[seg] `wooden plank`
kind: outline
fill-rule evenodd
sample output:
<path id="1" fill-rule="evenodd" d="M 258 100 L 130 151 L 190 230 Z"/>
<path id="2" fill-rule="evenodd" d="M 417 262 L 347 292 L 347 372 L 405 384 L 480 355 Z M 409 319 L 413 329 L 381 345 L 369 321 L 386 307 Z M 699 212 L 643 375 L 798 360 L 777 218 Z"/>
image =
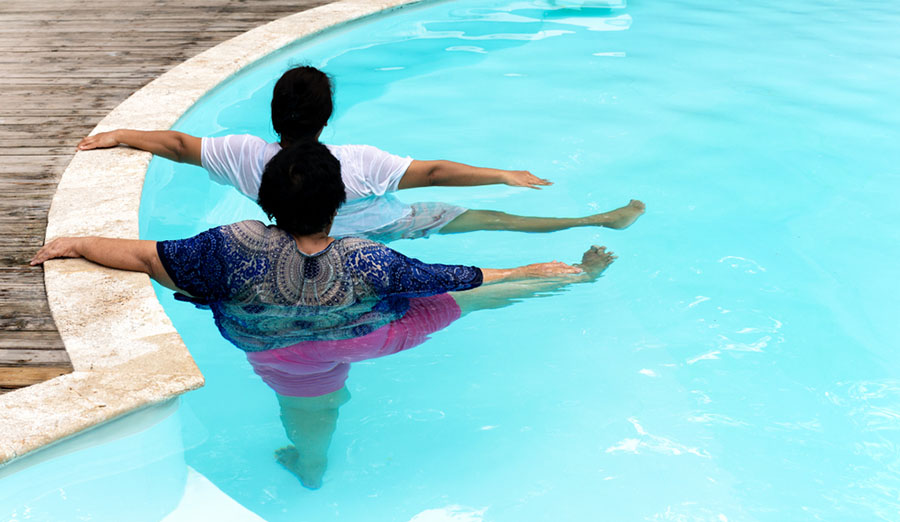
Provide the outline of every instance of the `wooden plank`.
<path id="1" fill-rule="evenodd" d="M 11 126 L 31 125 L 48 127 L 46 126 L 71 125 L 78 124 L 87 125 L 86 117 L 98 117 L 104 115 L 97 111 L 90 113 L 71 114 L 57 110 L 55 111 L 47 111 L 43 114 L 39 114 L 32 112 L 17 112 L 13 114 L 4 115 L 0 115 L 0 124 Z M 1 134 L 4 129 L 0 129 Z"/>
<path id="2" fill-rule="evenodd" d="M 23 222 L 18 226 L 16 230 L 9 230 L 9 224 L 5 232 L 10 232 L 10 235 L 4 235 L 0 241 L 0 252 L 10 250 L 13 246 L 29 248 L 32 243 L 41 241 L 44 235 L 43 231 L 45 227 L 40 223 L 31 223 Z M 6 265 L 5 269 L 16 269 L 19 267 Z"/>
<path id="3" fill-rule="evenodd" d="M 0 72 L 4 77 L 1 84 L 3 89 L 24 89 L 16 94 L 23 97 L 25 93 L 34 98 L 52 96 L 60 86 L 69 90 L 80 89 L 80 94 L 96 90 L 100 87 L 123 90 L 128 89 L 137 90 L 181 62 L 176 61 L 166 67 L 143 72 L 136 70 L 141 67 L 137 62 L 134 67 L 114 70 L 106 69 L 91 71 L 83 69 L 73 69 L 69 67 L 42 61 L 42 67 L 35 67 L 29 71 L 33 64 L 9 65 L 13 69 L 4 71 L 4 66 L 0 63 Z M 41 74 L 56 74 L 67 79 L 49 85 L 37 76 Z M 62 117 L 70 115 L 57 108 L 51 115 Z M 22 111 L 18 111 L 8 116 L 21 115 Z M 55 104 L 46 106 L 60 106 Z"/>
<path id="4" fill-rule="evenodd" d="M 54 366 L 70 364 L 70 360 L 65 350 L 55 349 L 56 350 L 16 349 L 0 350 L 0 366 L 24 365 L 37 366 L 35 365 L 48 366 Z"/>
<path id="5" fill-rule="evenodd" d="M 110 59 L 130 51 L 156 51 L 156 55 L 148 63 L 148 66 L 160 61 L 161 47 L 170 46 L 175 42 L 180 46 L 176 49 L 168 48 L 169 53 L 185 48 L 194 47 L 208 48 L 210 43 L 220 41 L 220 34 L 197 34 L 191 37 L 190 41 L 185 41 L 182 35 L 167 35 L 159 33 L 150 33 L 139 40 L 113 38 L 114 35 L 103 35 L 107 38 L 86 40 L 60 36 L 51 34 L 41 35 L 26 42 L 16 39 L 15 35 L 0 35 L 0 48 L 16 51 L 21 47 L 22 52 L 66 53 L 80 51 L 102 50 L 109 53 L 98 57 L 97 53 L 90 53 L 85 56 L 94 59 L 95 65 L 115 65 L 117 61 Z M 16 47 L 16 40 L 20 45 Z M 163 59 L 169 58 L 167 54 Z"/>
<path id="6" fill-rule="evenodd" d="M 15 138 L 36 140 L 43 137 L 42 127 L 46 125 L 52 125 L 67 136 L 80 135 L 84 130 L 93 128 L 85 117 L 72 117 L 64 115 L 58 115 L 52 118 L 21 115 L 16 117 L 0 117 L 0 138 L 5 139 Z"/>
<path id="7" fill-rule="evenodd" d="M 98 8 L 96 4 L 92 5 L 78 1 L 55 0 L 47 5 L 35 2 L 30 5 L 24 5 L 14 0 L 4 0 L 3 15 L 10 18 L 41 17 L 50 25 L 60 20 L 93 19 L 131 19 L 145 24 L 154 22 L 145 18 L 149 15 L 154 17 L 159 16 L 166 20 L 173 19 L 178 20 L 183 16 L 192 16 L 234 13 L 240 14 L 248 23 L 259 22 L 258 17 L 264 13 L 276 19 L 326 2 L 273 1 L 269 0 L 264 2 L 220 1 L 186 2 L 182 5 L 175 5 L 170 2 L 164 2 L 164 9 L 154 9 L 155 4 L 133 0 L 123 0 L 115 3 L 115 8 Z M 251 15 L 256 15 L 257 19 L 252 19 Z"/>
<path id="8" fill-rule="evenodd" d="M 51 92 L 38 94 L 18 93 L 10 93 L 5 103 L 13 104 L 23 110 L 42 108 L 52 105 L 60 106 L 66 104 L 70 107 L 78 109 L 105 108 L 107 113 L 138 89 L 130 89 L 110 88 L 108 91 L 111 96 L 117 96 L 116 100 L 94 98 L 83 92 L 69 92 L 65 93 Z M 86 94 L 81 96 L 78 94 Z"/>
<path id="9" fill-rule="evenodd" d="M 0 188 L 10 191 L 0 199 L 0 220 L 14 215 L 19 210 L 30 213 L 35 209 L 45 210 L 49 208 L 47 198 L 55 193 L 55 180 L 50 180 L 40 184 L 23 182 L 19 183 L 14 179 L 0 180 Z M 1 242 L 7 238 L 0 238 Z"/>
<path id="10" fill-rule="evenodd" d="M 6 331 L 11 330 L 21 331 L 36 330 L 45 330 L 57 327 L 49 315 L 49 308 L 40 308 L 31 306 L 24 310 L 8 311 L 0 309 L 0 330 Z"/>
<path id="11" fill-rule="evenodd" d="M 28 277 L 36 277 L 35 281 L 40 281 L 41 286 L 43 279 L 43 272 L 39 267 L 21 266 L 0 266 L 0 286 L 7 284 L 13 284 L 17 278 Z"/>
<path id="12" fill-rule="evenodd" d="M 64 346 L 61 338 L 58 332 L 54 330 L 50 331 L 30 330 L 32 331 L 5 331 L 0 338 L 0 353 L 5 349 L 21 349 L 24 347 L 34 350 L 64 350 Z"/>
<path id="13" fill-rule="evenodd" d="M 5 0 L 6 7 L 0 15 L 0 21 L 16 22 L 21 21 L 43 22 L 49 24 L 64 20 L 69 21 L 104 21 L 128 19 L 145 23 L 141 18 L 149 14 L 154 14 L 152 23 L 163 22 L 183 22 L 181 17 L 187 14 L 196 15 L 198 8 L 204 4 L 206 9 L 215 11 L 218 16 L 230 16 L 248 23 L 259 21 L 254 4 L 236 4 L 232 2 L 192 2 L 177 6 L 169 4 L 164 11 L 156 10 L 144 3 L 136 3 L 140 8 L 127 10 L 119 9 L 113 10 L 92 8 L 90 4 L 80 4 L 82 7 L 76 11 L 57 12 L 52 15 L 33 10 L 17 10 L 9 8 L 11 0 Z M 277 2 L 266 0 L 264 8 L 267 12 L 283 11 L 289 14 L 298 11 L 298 2 Z M 117 5 L 127 4 L 127 2 L 117 2 Z M 54 4 L 66 3 L 55 0 Z"/>
<path id="14" fill-rule="evenodd" d="M 0 263 L 9 266 L 27 266 L 30 261 L 43 244 L 43 238 L 34 237 L 31 241 L 27 242 L 23 241 L 16 244 L 11 248 L 7 245 L 0 246 Z M 34 299 L 40 299 L 45 298 L 44 287 L 34 284 L 34 294 L 29 297 Z M 24 296 L 18 296 L 5 303 L 3 301 L 3 296 L 6 291 L 0 291 L 0 307 L 7 306 L 15 308 L 15 300 Z"/>
<path id="15" fill-rule="evenodd" d="M 46 217 L 48 210 L 47 208 L 31 207 L 15 208 L 10 210 L 8 214 L 0 215 L 0 231 L 18 235 L 23 232 L 27 232 L 24 221 L 43 221 Z M 12 245 L 20 246 L 19 241 L 11 241 L 4 239 L 0 244 L 0 248 L 7 248 Z M 41 230 L 44 223 L 38 223 L 34 230 L 38 232 Z M 11 206 L 9 205 L 0 205 L 0 212 L 3 212 L 2 208 Z"/>
<path id="16" fill-rule="evenodd" d="M 21 232 L 16 231 L 14 224 L 3 223 L 4 232 L 15 233 L 16 238 L 4 238 L 0 244 L 0 258 L 5 269 L 19 269 L 27 267 L 33 253 L 43 245 L 43 240 L 46 223 L 38 222 L 43 220 L 35 219 L 36 223 L 21 223 Z M 6 277 L 6 270 L 0 280 Z M 1 294 L 4 289 L 0 289 Z"/>
<path id="17" fill-rule="evenodd" d="M 70 158 L 74 155 L 77 144 L 82 137 L 76 136 L 72 136 L 68 138 L 68 143 L 48 147 L 10 146 L 6 146 L 0 145 L 0 156 L 36 156 L 59 155 L 64 155 Z"/>
<path id="18" fill-rule="evenodd" d="M 73 132 L 69 135 L 60 137 L 54 136 L 48 136 L 36 131 L 29 133 L 24 132 L 16 133 L 0 133 L 0 156 L 4 150 L 11 153 L 24 156 L 53 154 L 63 154 L 74 155 L 79 138 L 75 138 L 85 132 L 85 128 L 79 128 L 80 132 Z"/>
<path id="19" fill-rule="evenodd" d="M 66 85 L 47 87 L 44 92 L 36 92 L 34 85 L 15 85 L 4 88 L 4 97 L 6 102 L 18 104 L 19 100 L 38 100 L 45 106 L 53 103 L 59 107 L 64 107 L 66 98 L 71 102 L 77 101 L 76 96 L 94 93 L 89 81 L 88 84 L 78 85 Z M 129 95 L 134 90 L 132 86 L 104 85 L 105 94 L 114 96 Z M 108 101 L 101 99 L 96 99 L 92 96 L 87 100 L 93 103 L 108 103 L 112 104 L 113 100 Z"/>
<path id="20" fill-rule="evenodd" d="M 13 170 L 13 173 L 0 177 L 0 190 L 3 194 L 0 198 L 0 207 L 8 204 L 23 205 L 23 199 L 30 199 L 36 196 L 51 196 L 55 193 L 58 181 L 56 176 L 43 169 L 36 169 L 32 167 L 28 169 Z M 43 208 L 48 208 L 50 202 L 34 200 L 27 202 L 29 207 L 38 205 Z"/>
<path id="21" fill-rule="evenodd" d="M 48 195 L 52 197 L 53 193 L 51 187 L 41 190 L 20 190 L 17 198 L 6 197 L 0 198 L 0 219 L 4 219 L 4 224 L 10 221 L 6 218 L 22 215 L 27 215 L 34 218 L 40 218 L 39 212 L 46 212 L 49 208 L 49 200 Z M 9 243 L 17 235 L 19 231 L 26 233 L 31 230 L 27 223 L 23 223 L 15 230 L 3 230 L 3 232 L 17 232 L 11 236 L 4 235 L 0 237 L 0 245 Z M 0 187 L 16 187 L 15 184 L 0 183 Z M 15 214 L 18 212 L 22 212 L 22 214 Z"/>
<path id="22" fill-rule="evenodd" d="M 0 206 L 6 202 L 14 202 L 18 205 L 23 204 L 23 199 L 38 195 L 46 195 L 49 191 L 51 195 L 55 192 L 58 181 L 55 176 L 49 175 L 45 169 L 37 169 L 32 166 L 23 167 L 16 170 L 0 179 L 0 190 L 3 194 L 0 198 Z"/>
<path id="23" fill-rule="evenodd" d="M 4 0 L 4 12 L 43 12 L 48 14 L 47 19 L 70 16 L 81 10 L 87 10 L 100 11 L 115 8 L 122 9 L 129 6 L 132 10 L 136 9 L 149 11 L 154 10 L 174 12 L 181 10 L 192 10 L 195 16 L 205 9 L 228 6 L 250 10 L 258 10 L 262 7 L 269 11 L 278 7 L 291 8 L 298 11 L 314 3 L 306 1 L 268 0 L 264 2 L 248 3 L 241 1 L 236 2 L 232 0 L 203 0 L 187 2 L 178 4 L 163 0 L 148 1 L 136 0 L 121 0 L 114 2 L 105 2 L 85 3 L 81 0 L 55 0 L 51 3 L 44 4 L 30 0 Z"/>
<path id="24" fill-rule="evenodd" d="M 167 26 L 151 26 L 133 25 L 124 30 L 122 22 L 114 23 L 90 23 L 61 21 L 49 27 L 45 25 L 25 23 L 15 24 L 20 27 L 9 27 L 5 25 L 0 25 L 0 35 L 19 34 L 24 31 L 33 31 L 37 32 L 51 28 L 56 36 L 76 38 L 83 37 L 85 32 L 91 32 L 93 37 L 110 35 L 114 38 L 125 38 L 130 32 L 133 38 L 140 38 L 142 34 L 185 35 L 184 39 L 189 41 L 191 36 L 196 34 L 197 30 L 196 26 L 184 26 L 176 22 L 172 22 Z M 233 35 L 243 33 L 245 25 L 238 21 L 214 21 L 202 28 L 206 35 L 213 33 L 225 33 L 219 35 L 221 40 L 227 39 L 229 34 Z"/>
<path id="25" fill-rule="evenodd" d="M 154 58 L 150 53 L 127 52 L 115 56 L 115 66 L 108 63 L 97 63 L 96 53 L 50 52 L 5 53 L 0 56 L 0 70 L 5 69 L 13 71 L 19 68 L 30 68 L 34 71 L 39 63 L 49 73 L 56 71 L 82 71 L 89 74 L 93 71 L 116 70 L 122 71 L 131 70 L 137 71 L 150 70 L 148 72 L 164 70 L 182 62 L 191 55 L 170 47 L 183 40 L 178 39 L 169 42 L 169 51 L 165 59 Z M 153 59 L 154 65 L 147 65 L 148 59 Z M 52 65 L 56 65 L 56 69 L 48 68 Z M 54 85 L 49 82 L 45 85 Z M 152 76 L 158 76 L 158 72 Z"/>
<path id="26" fill-rule="evenodd" d="M 57 365 L 37 366 L 0 366 L 0 383 L 3 383 L 4 388 L 24 387 L 46 381 L 53 378 L 73 372 L 71 364 L 55 364 Z"/>
<path id="27" fill-rule="evenodd" d="M 29 266 L 27 261 L 18 264 L 22 270 L 31 270 L 35 275 L 24 273 L 14 279 L 8 279 L 4 277 L 4 287 L 0 289 L 0 308 L 12 307 L 14 309 L 18 300 L 25 302 L 34 301 L 31 306 L 33 308 L 48 309 L 41 300 L 45 297 L 43 281 L 43 273 L 42 268 L 38 266 L 34 267 Z"/>

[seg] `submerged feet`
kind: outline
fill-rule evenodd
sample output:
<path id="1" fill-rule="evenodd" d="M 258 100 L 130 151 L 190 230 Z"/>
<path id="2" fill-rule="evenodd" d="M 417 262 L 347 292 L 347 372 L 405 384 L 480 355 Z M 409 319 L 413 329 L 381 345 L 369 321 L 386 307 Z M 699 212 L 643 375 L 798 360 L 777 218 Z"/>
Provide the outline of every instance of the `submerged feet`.
<path id="1" fill-rule="evenodd" d="M 297 448 L 293 446 L 286 446 L 275 451 L 276 460 L 289 471 L 298 477 L 304 487 L 314 490 L 322 487 L 322 481 L 327 465 L 327 460 L 311 462 L 303 462 Z"/>
<path id="2" fill-rule="evenodd" d="M 616 229 L 622 229 L 626 228 L 636 221 L 645 211 L 645 204 L 638 200 L 630 200 L 629 204 L 614 210 L 592 216 L 591 217 L 595 224 L 609 228 Z"/>

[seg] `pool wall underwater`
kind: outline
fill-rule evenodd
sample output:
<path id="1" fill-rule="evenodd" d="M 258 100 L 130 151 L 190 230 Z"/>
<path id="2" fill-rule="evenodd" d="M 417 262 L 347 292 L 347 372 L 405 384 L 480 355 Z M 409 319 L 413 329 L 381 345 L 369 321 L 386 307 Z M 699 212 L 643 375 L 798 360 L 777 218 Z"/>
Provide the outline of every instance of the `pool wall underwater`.
<path id="1" fill-rule="evenodd" d="M 45 281 L 50 308 L 74 368 L 72 373 L 0 396 L 0 464 L 136 409 L 155 404 L 203 385 L 203 379 L 180 337 L 158 303 L 148 276 L 107 269 L 79 259 L 54 260 L 45 264 Z M 124 128 L 155 130 L 170 128 L 194 102 L 238 70 L 285 46 L 326 29 L 395 8 L 421 3 L 417 0 L 345 0 L 315 8 L 266 24 L 206 51 L 166 73 L 127 99 L 99 123 L 92 133 Z M 100 151 L 77 152 L 63 174 L 49 212 L 46 239 L 76 235 L 94 235 L 138 239 L 138 217 L 143 181 L 152 155 L 125 147 Z"/>

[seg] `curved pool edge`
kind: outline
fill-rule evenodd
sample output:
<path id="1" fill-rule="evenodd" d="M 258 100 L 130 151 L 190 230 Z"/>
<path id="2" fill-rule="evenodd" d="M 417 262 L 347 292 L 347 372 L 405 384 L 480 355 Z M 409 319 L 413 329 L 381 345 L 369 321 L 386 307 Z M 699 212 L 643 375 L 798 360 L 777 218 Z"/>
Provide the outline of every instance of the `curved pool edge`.
<path id="1" fill-rule="evenodd" d="M 169 399 L 204 385 L 204 378 L 156 297 L 148 276 L 104 268 L 80 259 L 53 260 L 45 264 L 45 284 L 50 309 L 74 368 L 74 372 L 0 396 L 0 464 L 137 409 Z M 125 100 L 97 125 L 91 134 L 119 128 L 168 129 L 202 96 L 245 66 L 301 38 L 387 10 L 420 3 L 427 0 L 343 0 L 304 11 L 260 26 L 203 52 L 160 76 Z M 51 204 L 45 240 L 71 235 L 97 235 L 133 239 L 139 238 L 138 216 L 144 177 L 152 155 L 123 147 L 89 152 L 77 152 L 63 173 Z"/>

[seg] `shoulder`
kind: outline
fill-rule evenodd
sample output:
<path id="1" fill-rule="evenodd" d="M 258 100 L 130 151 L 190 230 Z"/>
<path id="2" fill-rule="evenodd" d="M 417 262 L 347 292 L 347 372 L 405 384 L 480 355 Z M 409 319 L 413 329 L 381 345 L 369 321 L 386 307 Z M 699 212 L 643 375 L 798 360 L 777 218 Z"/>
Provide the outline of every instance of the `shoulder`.
<path id="1" fill-rule="evenodd" d="M 270 227 L 258 220 L 246 220 L 227 225 L 217 227 L 227 233 L 235 234 L 267 235 L 271 233 L 269 228 L 276 228 L 274 227 Z"/>
<path id="2" fill-rule="evenodd" d="M 214 244 L 222 247 L 236 242 L 246 245 L 255 245 L 266 243 L 279 232 L 283 232 L 273 226 L 268 226 L 258 220 L 247 220 L 209 229 L 193 237 L 180 241 L 204 244 L 208 248 Z"/>
<path id="3" fill-rule="evenodd" d="M 355 264 L 362 263 L 367 265 L 374 264 L 380 265 L 385 264 L 389 264 L 394 261 L 397 256 L 397 252 L 381 243 L 366 239 L 355 237 L 346 237 L 335 241 L 337 249 L 341 252 L 346 261 L 351 264 Z"/>
<path id="4" fill-rule="evenodd" d="M 249 144 L 263 146 L 269 143 L 262 138 L 254 135 L 246 134 L 232 134 L 228 135 L 215 137 L 207 137 L 201 138 L 205 141 L 209 141 L 210 143 L 225 144 L 232 146 L 239 146 Z"/>
<path id="5" fill-rule="evenodd" d="M 215 170 L 220 170 L 225 166 L 235 167 L 241 165 L 245 162 L 252 161 L 256 157 L 267 154 L 271 150 L 275 150 L 268 155 L 273 156 L 280 149 L 280 145 L 276 143 L 270 143 L 259 137 L 247 134 L 206 137 L 201 139 L 201 161 L 204 168 Z"/>
<path id="6" fill-rule="evenodd" d="M 288 243 L 292 242 L 291 236 L 286 232 L 273 225 L 267 225 L 257 220 L 246 220 L 217 228 L 219 229 L 222 236 L 229 240 L 240 244 L 244 247 L 253 250 L 262 250 L 267 249 L 277 243 Z"/>
<path id="7" fill-rule="evenodd" d="M 157 250 L 165 265 L 174 265 L 180 263 L 185 266 L 193 266 L 197 264 L 211 264 L 217 266 L 236 266 L 250 263 L 255 266 L 265 262 L 269 256 L 283 252 L 290 247 L 293 241 L 290 235 L 274 226 L 268 226 L 261 222 L 253 220 L 248 220 L 212 228 L 192 237 L 179 240 L 157 242 Z"/>
<path id="8" fill-rule="evenodd" d="M 203 147 L 211 150 L 257 148 L 262 148 L 270 144 L 260 137 L 247 134 L 241 134 L 239 135 L 230 135 L 214 137 L 205 137 L 201 138 Z"/>
<path id="9" fill-rule="evenodd" d="M 370 145 L 341 145 L 328 147 L 341 163 L 342 175 L 348 195 L 348 199 L 352 199 L 376 195 L 380 195 L 397 190 L 399 182 L 411 163 L 413 158 L 407 157 L 402 157 L 389 153 Z"/>
<path id="10" fill-rule="evenodd" d="M 393 252 L 393 250 L 383 244 L 367 239 L 356 237 L 343 237 L 345 238 L 336 239 L 335 244 L 342 252 L 349 253 L 372 251 L 389 251 Z"/>

